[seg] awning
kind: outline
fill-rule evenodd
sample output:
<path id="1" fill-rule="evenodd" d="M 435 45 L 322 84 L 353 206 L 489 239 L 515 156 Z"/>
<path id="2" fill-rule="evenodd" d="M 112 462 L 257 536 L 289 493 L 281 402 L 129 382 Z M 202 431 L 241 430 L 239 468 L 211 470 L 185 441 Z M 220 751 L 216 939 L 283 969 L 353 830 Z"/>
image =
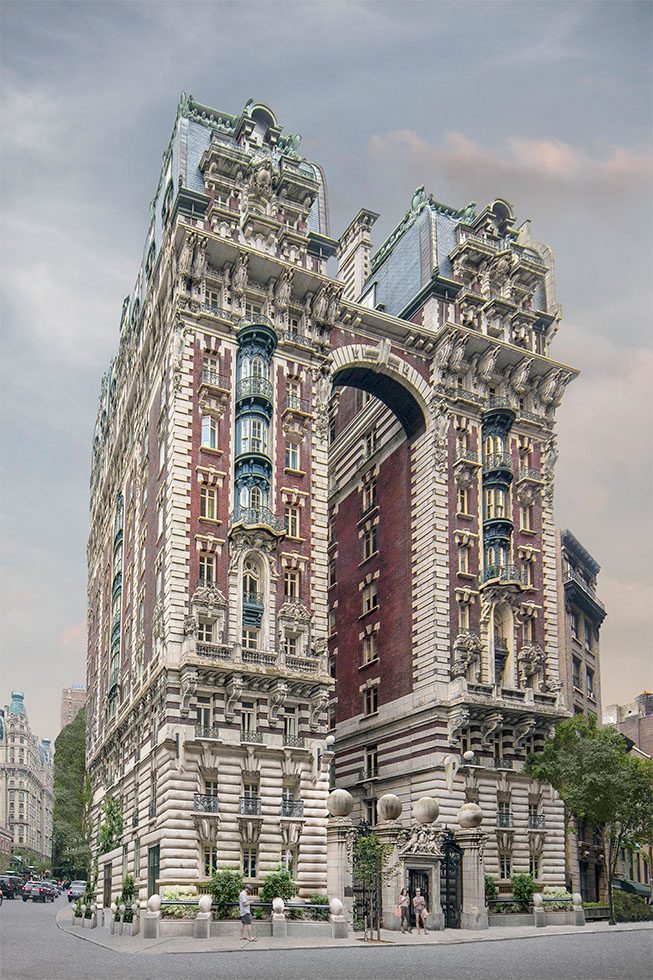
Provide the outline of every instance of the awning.
<path id="1" fill-rule="evenodd" d="M 625 879 L 614 879 L 614 885 L 615 887 L 628 893 L 639 895 L 646 898 L 651 898 L 651 890 L 650 885 Z"/>

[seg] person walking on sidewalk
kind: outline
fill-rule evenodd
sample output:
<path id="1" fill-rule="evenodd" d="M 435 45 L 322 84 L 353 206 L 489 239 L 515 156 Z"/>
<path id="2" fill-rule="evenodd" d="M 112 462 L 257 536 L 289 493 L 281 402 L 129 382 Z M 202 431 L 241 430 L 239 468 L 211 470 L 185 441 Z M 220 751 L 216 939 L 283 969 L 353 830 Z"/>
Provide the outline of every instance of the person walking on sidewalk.
<path id="1" fill-rule="evenodd" d="M 412 934 L 412 929 L 410 923 L 410 899 L 408 891 L 404 886 L 400 893 L 397 904 L 400 910 L 401 924 L 401 932 L 404 933 L 407 931 Z"/>
<path id="2" fill-rule="evenodd" d="M 426 901 L 419 888 L 417 888 L 413 900 L 413 905 L 418 935 L 420 932 L 420 925 L 422 926 L 425 934 L 427 934 L 426 925 L 426 917 L 428 913 L 426 906 Z"/>
<path id="3" fill-rule="evenodd" d="M 239 911 L 241 922 L 240 939 L 243 940 L 246 938 L 251 942 L 256 940 L 252 933 L 252 922 L 251 905 L 250 890 L 249 886 L 245 886 L 239 894 Z"/>

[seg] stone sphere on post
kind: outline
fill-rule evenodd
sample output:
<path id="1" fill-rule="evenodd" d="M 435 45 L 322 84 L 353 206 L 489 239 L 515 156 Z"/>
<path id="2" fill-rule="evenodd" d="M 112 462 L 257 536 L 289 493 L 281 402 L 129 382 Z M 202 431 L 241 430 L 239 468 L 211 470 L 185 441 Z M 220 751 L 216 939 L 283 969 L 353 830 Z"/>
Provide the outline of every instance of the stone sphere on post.
<path id="1" fill-rule="evenodd" d="M 397 795 L 389 793 L 381 796 L 377 802 L 377 812 L 379 821 L 384 822 L 394 822 L 400 817 L 402 810 L 402 803 Z"/>
<path id="2" fill-rule="evenodd" d="M 282 898 L 278 897 L 273 900 L 272 904 L 273 912 L 276 914 L 283 914 L 284 910 L 284 902 Z"/>
<path id="3" fill-rule="evenodd" d="M 422 797 L 415 802 L 412 809 L 414 819 L 419 823 L 424 825 L 433 823 L 439 817 L 439 804 L 433 797 Z"/>
<path id="4" fill-rule="evenodd" d="M 463 761 L 468 765 L 473 763 L 475 758 L 475 753 L 470 750 L 463 753 Z"/>
<path id="5" fill-rule="evenodd" d="M 534 908 L 543 908 L 543 897 L 541 893 L 534 893 L 532 897 Z"/>
<path id="6" fill-rule="evenodd" d="M 110 906 L 111 911 L 115 914 L 118 910 L 117 904 L 114 902 L 112 902 Z"/>
<path id="7" fill-rule="evenodd" d="M 211 912 L 212 899 L 210 895 L 205 894 L 200 896 L 198 903 L 199 908 L 200 912 L 205 914 Z"/>
<path id="8" fill-rule="evenodd" d="M 469 802 L 462 805 L 459 810 L 457 816 L 460 827 L 464 830 L 470 830 L 475 829 L 480 826 L 483 818 L 482 809 L 475 803 Z"/>
<path id="9" fill-rule="evenodd" d="M 343 789 L 334 789 L 327 798 L 327 806 L 328 812 L 331 817 L 348 817 L 352 812 L 354 801 L 352 795 L 347 791 Z"/>
<path id="10" fill-rule="evenodd" d="M 161 909 L 162 900 L 160 895 L 156 894 L 150 896 L 147 902 L 147 907 L 150 912 L 159 912 Z"/>
<path id="11" fill-rule="evenodd" d="M 582 908 L 582 897 L 580 893 L 572 893 L 572 908 Z"/>
<path id="12" fill-rule="evenodd" d="M 330 914 L 333 916 L 339 916 L 343 914 L 343 905 L 342 901 L 338 898 L 335 897 L 330 899 L 329 906 Z"/>

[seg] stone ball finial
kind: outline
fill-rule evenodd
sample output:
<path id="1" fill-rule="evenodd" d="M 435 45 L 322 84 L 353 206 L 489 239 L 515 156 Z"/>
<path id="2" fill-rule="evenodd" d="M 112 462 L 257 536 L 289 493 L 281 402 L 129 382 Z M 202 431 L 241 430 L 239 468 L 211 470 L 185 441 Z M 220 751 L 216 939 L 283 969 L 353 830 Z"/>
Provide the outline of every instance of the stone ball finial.
<path id="1" fill-rule="evenodd" d="M 389 793 L 381 796 L 377 802 L 377 809 L 378 817 L 381 822 L 385 822 L 396 821 L 402 813 L 402 803 L 397 795 Z"/>
<path id="2" fill-rule="evenodd" d="M 572 906 L 575 908 L 582 907 L 582 897 L 580 893 L 572 893 Z"/>
<path id="3" fill-rule="evenodd" d="M 534 893 L 532 897 L 534 907 L 539 908 L 543 908 L 543 897 L 541 893 Z"/>
<path id="4" fill-rule="evenodd" d="M 325 740 L 325 744 L 328 751 L 332 751 L 335 743 L 335 737 L 332 735 L 328 735 Z"/>
<path id="5" fill-rule="evenodd" d="M 211 910 L 212 900 L 210 895 L 205 894 L 200 896 L 198 903 L 199 909 L 201 913 L 209 913 Z"/>
<path id="6" fill-rule="evenodd" d="M 330 914 L 334 916 L 339 916 L 343 914 L 343 905 L 342 901 L 338 898 L 335 897 L 330 900 L 329 905 Z"/>
<path id="7" fill-rule="evenodd" d="M 330 816 L 335 817 L 348 817 L 351 813 L 353 808 L 354 802 L 352 795 L 346 790 L 342 789 L 334 789 L 327 798 L 327 808 Z"/>
<path id="8" fill-rule="evenodd" d="M 150 912 L 159 912 L 161 909 L 161 902 L 162 904 L 161 895 L 155 894 L 150 896 L 147 902 L 147 907 Z"/>
<path id="9" fill-rule="evenodd" d="M 483 818 L 482 809 L 475 803 L 469 802 L 462 805 L 459 810 L 457 816 L 460 827 L 465 830 L 469 830 L 477 828 L 481 823 Z"/>
<path id="10" fill-rule="evenodd" d="M 475 757 L 475 753 L 470 750 L 463 753 L 463 760 L 468 764 L 473 763 Z"/>
<path id="11" fill-rule="evenodd" d="M 422 797 L 413 804 L 412 810 L 414 819 L 421 824 L 429 824 L 434 822 L 439 816 L 439 804 L 433 797 Z"/>
<path id="12" fill-rule="evenodd" d="M 273 900 L 272 904 L 273 912 L 276 914 L 283 914 L 284 910 L 284 902 L 282 898 L 278 897 Z"/>

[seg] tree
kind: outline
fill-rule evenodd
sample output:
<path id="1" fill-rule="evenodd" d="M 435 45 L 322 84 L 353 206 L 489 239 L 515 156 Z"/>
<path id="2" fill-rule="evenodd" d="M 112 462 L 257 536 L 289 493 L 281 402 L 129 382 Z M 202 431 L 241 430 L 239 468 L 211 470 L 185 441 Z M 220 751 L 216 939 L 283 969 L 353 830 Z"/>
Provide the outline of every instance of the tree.
<path id="1" fill-rule="evenodd" d="M 108 793 L 104 798 L 102 806 L 102 822 L 99 829 L 98 840 L 98 853 L 103 854 L 115 848 L 120 844 L 124 827 L 124 819 L 121 805 L 119 800 Z"/>
<path id="2" fill-rule="evenodd" d="M 393 850 L 392 845 L 381 843 L 375 833 L 369 832 L 366 826 L 359 828 L 353 847 L 353 878 L 355 885 L 362 889 L 364 934 L 366 940 L 369 926 L 371 935 L 374 927 L 372 920 L 372 906 L 375 910 L 377 936 L 380 940 L 381 886 L 395 873 L 395 867 L 389 865 Z"/>
<path id="3" fill-rule="evenodd" d="M 53 867 L 56 873 L 66 877 L 80 877 L 87 873 L 90 862 L 89 833 L 88 823 L 90 810 L 85 769 L 85 745 L 86 709 L 82 709 L 71 723 L 62 730 L 55 742 L 54 767 L 53 850 Z"/>
<path id="4" fill-rule="evenodd" d="M 629 755 L 626 741 L 614 727 L 597 728 L 595 719 L 577 715 L 557 725 L 555 737 L 546 743 L 542 752 L 529 756 L 525 770 L 535 778 L 547 781 L 556 789 L 571 815 L 590 821 L 600 833 L 606 875 L 611 925 L 615 922 L 612 888 L 620 848 L 627 844 L 650 844 L 653 840 L 653 762 Z"/>

